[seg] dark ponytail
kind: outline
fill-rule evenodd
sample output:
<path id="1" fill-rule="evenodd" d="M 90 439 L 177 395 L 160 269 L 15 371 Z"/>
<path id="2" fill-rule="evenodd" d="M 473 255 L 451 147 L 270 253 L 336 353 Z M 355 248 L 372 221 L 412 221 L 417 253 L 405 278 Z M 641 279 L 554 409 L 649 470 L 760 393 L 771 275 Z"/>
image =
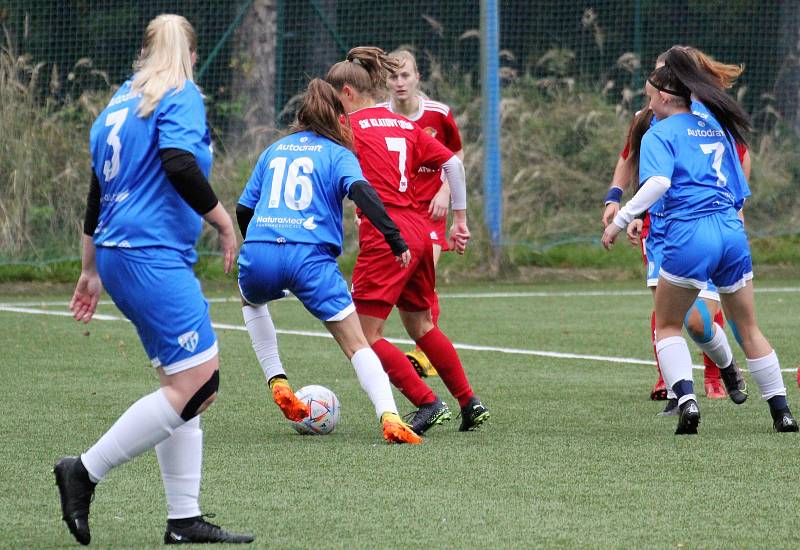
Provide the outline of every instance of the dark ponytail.
<path id="1" fill-rule="evenodd" d="M 627 160 L 630 164 L 632 177 L 636 186 L 639 184 L 639 167 L 640 161 L 639 156 L 641 148 L 641 142 L 646 132 L 650 129 L 652 120 L 654 115 L 649 106 L 649 100 L 646 105 L 635 116 L 630 128 L 628 140 L 629 146 L 629 152 Z"/>
<path id="2" fill-rule="evenodd" d="M 331 85 L 320 79 L 316 78 L 310 81 L 297 114 L 297 119 L 290 129 L 290 133 L 295 133 L 310 130 L 335 142 L 342 146 L 352 150 L 353 146 L 352 133 L 349 124 L 342 122 L 342 118 L 347 116 L 344 108 L 337 93 Z"/>
<path id="3" fill-rule="evenodd" d="M 676 85 L 679 92 L 682 87 L 689 90 L 694 98 L 702 103 L 713 115 L 725 131 L 729 132 L 738 144 L 747 145 L 747 138 L 752 128 L 749 117 L 740 105 L 719 87 L 719 82 L 705 71 L 685 50 L 679 47 L 671 47 L 663 57 L 665 65 L 651 74 L 651 84 L 668 88 L 672 85 Z"/>

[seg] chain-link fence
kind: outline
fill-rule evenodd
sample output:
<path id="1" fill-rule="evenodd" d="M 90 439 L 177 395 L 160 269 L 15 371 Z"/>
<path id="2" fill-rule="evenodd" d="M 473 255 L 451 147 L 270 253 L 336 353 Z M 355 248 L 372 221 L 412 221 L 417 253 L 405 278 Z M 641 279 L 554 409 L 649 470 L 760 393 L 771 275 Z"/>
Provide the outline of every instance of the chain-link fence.
<path id="1" fill-rule="evenodd" d="M 33 134 L 23 115 L 35 125 L 68 125 L 47 133 L 85 142 L 87 125 L 109 91 L 129 76 L 146 23 L 160 12 L 182 13 L 194 24 L 199 37 L 197 79 L 206 94 L 216 143 L 228 162 L 218 162 L 215 185 L 230 188 L 233 199 L 241 187 L 255 142 L 260 146 L 293 117 L 294 100 L 310 78 L 321 75 L 355 45 L 378 45 L 388 50 L 403 46 L 416 51 L 425 92 L 452 106 L 462 130 L 474 204 L 483 200 L 479 186 L 483 145 L 480 121 L 480 2 L 476 0 L 410 0 L 390 3 L 361 0 L 131 1 L 102 3 L 75 1 L 13 0 L 0 7 L 0 21 L 4 30 L 4 87 L 26 88 L 27 112 L 11 106 L 9 91 L 3 91 L 0 188 L 0 260 L 43 259 L 58 254 L 74 255 L 76 247 L 66 244 L 64 224 L 76 229 L 88 165 L 80 147 L 65 147 Z M 755 122 L 752 218 L 758 222 L 750 227 L 768 233 L 799 231 L 800 205 L 791 190 L 800 178 L 800 151 L 786 128 L 800 128 L 800 1 L 718 0 L 601 0 L 581 2 L 502 0 L 500 4 L 500 57 L 504 218 L 503 243 L 536 247 L 595 236 L 599 205 L 632 113 L 641 105 L 641 85 L 659 53 L 675 43 L 694 45 L 724 62 L 745 64 L 746 69 L 732 93 L 747 107 Z M 41 166 L 41 159 L 24 157 L 26 149 L 38 149 L 51 166 Z M 66 192 L 79 198 L 74 201 L 55 200 L 49 194 Z M 52 213 L 66 202 L 76 211 Z M 42 180 L 59 182 L 43 190 Z M 30 141 L 12 148 L 9 141 Z"/>

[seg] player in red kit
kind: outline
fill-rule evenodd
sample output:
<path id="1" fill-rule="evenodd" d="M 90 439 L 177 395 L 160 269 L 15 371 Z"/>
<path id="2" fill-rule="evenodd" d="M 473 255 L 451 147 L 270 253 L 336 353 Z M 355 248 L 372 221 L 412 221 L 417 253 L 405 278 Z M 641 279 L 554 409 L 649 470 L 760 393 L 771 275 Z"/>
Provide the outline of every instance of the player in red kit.
<path id="1" fill-rule="evenodd" d="M 416 123 L 427 133 L 445 146 L 463 161 L 463 152 L 460 134 L 454 118 L 448 106 L 425 97 L 419 91 L 420 76 L 417 67 L 416 60 L 412 53 L 406 50 L 398 50 L 389 54 L 402 62 L 399 69 L 390 74 L 387 82 L 391 95 L 391 100 L 378 105 L 403 116 Z M 437 264 L 441 252 L 449 250 L 446 231 L 447 215 L 450 198 L 449 185 L 441 170 L 434 170 L 424 166 L 413 176 L 414 191 L 419 202 L 419 210 L 429 223 L 430 235 L 433 245 L 434 268 Z M 406 354 L 420 376 L 433 376 L 437 374 L 424 352 L 418 348 Z M 431 307 L 433 324 L 437 326 L 440 312 L 438 296 L 434 292 L 434 302 Z"/>
<path id="2" fill-rule="evenodd" d="M 408 246 L 412 256 L 408 269 L 402 269 L 382 236 L 367 219 L 362 219 L 359 228 L 359 253 L 354 270 L 352 296 L 367 340 L 379 358 L 391 381 L 418 409 L 411 420 L 411 428 L 419 434 L 452 417 L 449 408 L 421 379 L 403 352 L 383 338 L 383 327 L 393 307 L 397 306 L 406 331 L 432 362 L 449 391 L 460 403 L 462 421 L 459 430 L 472 430 L 489 418 L 489 411 L 473 393 L 458 355 L 448 337 L 432 323 L 431 308 L 434 299 L 435 277 L 432 247 L 427 219 L 420 214 L 418 201 L 411 180 L 421 166 L 445 172 L 451 188 L 454 223 L 451 227 L 449 245 L 462 254 L 470 236 L 466 218 L 466 190 L 463 164 L 453 153 L 411 121 L 384 108 L 375 106 L 375 91 L 385 87 L 388 73 L 398 70 L 400 63 L 378 48 L 362 47 L 350 50 L 345 61 L 334 64 L 325 78 L 335 89 L 349 114 L 349 123 L 353 131 L 355 149 L 365 177 L 377 192 Z"/>

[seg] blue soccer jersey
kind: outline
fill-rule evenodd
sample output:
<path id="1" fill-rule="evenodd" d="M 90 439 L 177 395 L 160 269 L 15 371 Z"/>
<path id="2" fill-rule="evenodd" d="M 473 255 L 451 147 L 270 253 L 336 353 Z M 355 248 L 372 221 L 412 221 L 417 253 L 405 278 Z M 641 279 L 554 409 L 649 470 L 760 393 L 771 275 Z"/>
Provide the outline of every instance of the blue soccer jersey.
<path id="1" fill-rule="evenodd" d="M 741 208 L 745 199 L 750 193 L 732 141 L 711 115 L 704 119 L 696 114 L 683 113 L 670 116 L 651 127 L 643 138 L 640 155 L 639 179 L 641 184 L 654 175 L 665 177 L 671 181 L 671 186 L 663 198 L 664 212 L 669 219 L 692 219 L 731 208 L 737 210 Z"/>
<path id="2" fill-rule="evenodd" d="M 131 91 L 131 81 L 126 81 L 117 92 L 92 126 L 90 134 L 90 145 L 93 169 L 99 179 L 101 190 L 101 203 L 98 224 L 93 240 L 97 246 L 128 248 L 159 247 L 191 254 L 201 229 L 202 220 L 180 196 L 169 181 L 161 165 L 158 149 L 173 148 L 182 149 L 192 154 L 204 175 L 208 178 L 212 162 L 212 152 L 202 95 L 194 83 L 188 80 L 181 91 L 171 90 L 166 93 L 150 116 L 141 119 L 136 113 L 142 95 Z"/>
<path id="3" fill-rule="evenodd" d="M 340 254 L 343 240 L 342 215 L 342 202 L 354 182 L 364 179 L 359 163 L 352 151 L 310 131 L 305 131 L 288 135 L 277 141 L 263 152 L 238 202 L 255 211 L 248 227 L 245 242 L 300 243 L 330 246 L 336 255 Z"/>

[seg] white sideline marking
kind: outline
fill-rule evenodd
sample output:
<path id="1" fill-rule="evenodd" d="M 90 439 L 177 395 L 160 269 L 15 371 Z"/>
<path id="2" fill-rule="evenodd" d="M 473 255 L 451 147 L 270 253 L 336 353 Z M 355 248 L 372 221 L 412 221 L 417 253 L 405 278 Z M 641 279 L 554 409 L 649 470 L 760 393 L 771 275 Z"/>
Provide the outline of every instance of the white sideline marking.
<path id="1" fill-rule="evenodd" d="M 443 299 L 506 298 L 537 298 L 560 297 L 580 297 L 649 296 L 652 292 L 648 290 L 598 290 L 594 291 L 533 291 L 443 293 L 438 296 Z M 27 301 L 25 302 L 6 302 L 0 303 L 0 307 L 41 307 L 68 306 L 68 301 Z M 755 293 L 800 293 L 800 287 L 756 287 Z M 239 303 L 241 299 L 237 296 L 219 297 L 206 298 L 209 303 Z M 98 305 L 114 305 L 111 300 L 101 300 Z M 293 295 L 283 299 L 297 300 Z"/>
<path id="2" fill-rule="evenodd" d="M 580 354 L 490 346 L 455 343 L 452 343 L 456 349 L 472 351 L 485 351 L 518 355 L 524 355 L 565 359 L 576 359 L 592 361 L 655 366 L 655 361 L 631 358 L 609 356 Z M 0 311 L 31 314 L 36 315 L 46 315 L 66 317 L 73 317 L 70 311 L 34 309 L 27 307 L 0 305 Z M 277 334 L 333 339 L 332 335 L 327 332 L 281 329 L 276 329 Z M 212 326 L 216 329 L 246 332 L 245 326 L 220 323 L 212 323 Z M 119 316 L 95 313 L 92 320 L 111 321 L 129 321 Z M 414 340 L 399 338 L 386 338 L 390 343 L 410 345 L 414 344 Z M 705 366 L 699 365 L 693 365 L 694 370 L 702 370 Z M 796 372 L 796 369 L 780 369 L 784 372 Z"/>

